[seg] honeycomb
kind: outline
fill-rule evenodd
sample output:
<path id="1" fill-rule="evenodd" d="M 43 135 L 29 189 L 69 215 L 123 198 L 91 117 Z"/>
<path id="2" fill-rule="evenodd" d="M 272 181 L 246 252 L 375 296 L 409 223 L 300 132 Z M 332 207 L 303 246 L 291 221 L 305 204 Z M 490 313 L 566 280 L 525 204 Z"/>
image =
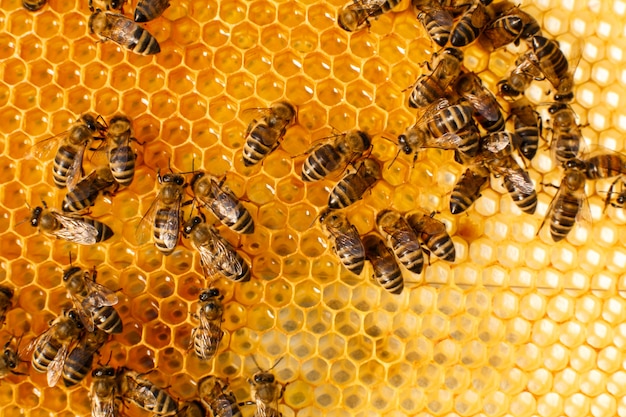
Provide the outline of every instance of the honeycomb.
<path id="1" fill-rule="evenodd" d="M 88 2 L 52 0 L 38 13 L 25 11 L 18 0 L 0 0 L 0 282 L 16 288 L 16 300 L 2 330 L 3 342 L 11 332 L 31 337 L 45 330 L 49 320 L 71 304 L 60 279 L 70 260 L 85 267 L 97 266 L 99 282 L 117 291 L 124 330 L 101 350 L 99 360 L 115 366 L 130 365 L 182 401 L 196 397 L 196 382 L 208 373 L 227 379 L 239 401 L 249 400 L 248 378 L 260 367 L 269 368 L 282 357 L 273 372 L 287 387 L 279 408 L 285 416 L 405 416 L 626 416 L 626 371 L 621 350 L 626 347 L 626 213 L 611 206 L 603 213 L 607 184 L 587 184 L 593 223 L 576 229 L 557 245 L 539 228 L 555 190 L 542 184 L 560 181 L 544 148 L 529 168 L 539 194 L 538 212 L 533 216 L 522 214 L 497 180 L 465 215 L 452 216 L 447 208 L 449 195 L 462 169 L 447 152 L 428 150 L 414 166 L 410 157 L 396 157 L 397 147 L 391 140 L 415 121 L 415 113 L 406 108 L 406 90 L 421 72 L 434 49 L 406 1 L 371 24 L 372 28 L 349 34 L 337 27 L 336 12 L 346 1 L 210 0 L 173 1 L 163 16 L 146 25 L 162 46 L 157 56 L 139 56 L 111 42 L 102 43 L 88 33 Z M 349 210 L 349 218 L 362 235 L 374 230 L 376 213 L 385 208 L 438 210 L 455 242 L 457 259 L 454 265 L 434 260 L 420 276 L 405 276 L 406 286 L 401 296 L 388 294 L 372 280 L 369 268 L 358 278 L 342 268 L 315 220 L 325 203 L 333 180 L 304 185 L 299 176 L 303 156 L 315 140 L 357 127 L 374 135 L 373 155 L 384 163 L 383 180 Z M 239 285 L 221 279 L 214 283 L 225 294 L 224 337 L 215 360 L 201 363 L 188 349 L 198 293 L 207 286 L 198 257 L 186 240 L 168 257 L 161 256 L 151 243 L 138 245 L 133 231 L 159 191 L 155 171 L 169 166 L 178 172 L 200 167 L 219 177 L 228 172 L 226 184 L 245 200 L 256 221 L 256 232 L 248 237 L 220 230 L 252 262 L 253 280 Z M 78 246 L 41 235 L 28 224 L 29 207 L 43 200 L 59 208 L 63 195 L 53 187 L 51 162 L 26 157 L 34 143 L 66 131 L 82 112 L 98 113 L 106 119 L 119 112 L 132 118 L 135 135 L 141 143 L 135 179 L 130 187 L 97 202 L 90 215 L 112 226 L 116 236 L 101 245 Z M 626 1 L 540 0 L 521 3 L 541 24 L 546 36 L 559 40 L 565 49 L 579 38 L 584 40 L 583 56 L 577 69 L 575 107 L 587 141 L 623 152 L 626 121 Z M 31 372 L 29 376 L 11 375 L 0 382 L 0 416 L 89 415 L 89 378 L 71 390 L 47 387 L 45 375 Z M 298 106 L 298 124 L 289 129 L 280 147 L 259 166 L 244 167 L 242 156 L 245 109 L 265 106 L 283 98 Z M 509 72 L 516 53 L 513 47 L 488 53 L 475 44 L 465 48 L 465 65 L 492 86 Z M 540 103 L 546 87 L 533 85 L 527 94 Z M 124 410 L 131 417 L 148 415 L 132 405 Z M 255 407 L 246 406 L 243 415 L 252 416 Z M 137 2 L 125 5 L 128 14 Z"/>

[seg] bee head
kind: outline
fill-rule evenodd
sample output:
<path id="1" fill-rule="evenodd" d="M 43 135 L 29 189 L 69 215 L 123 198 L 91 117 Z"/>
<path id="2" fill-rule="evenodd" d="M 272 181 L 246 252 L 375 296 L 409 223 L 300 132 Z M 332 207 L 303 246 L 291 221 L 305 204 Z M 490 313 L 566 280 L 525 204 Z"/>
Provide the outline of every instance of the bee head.
<path id="1" fill-rule="evenodd" d="M 12 298 L 14 294 L 14 290 L 10 288 L 2 286 L 0 286 L 0 293 L 4 294 L 8 299 Z"/>
<path id="2" fill-rule="evenodd" d="M 63 276 L 63 280 L 64 282 L 68 282 L 74 275 L 82 271 L 80 267 L 74 266 L 72 266 L 65 270 Z"/>
<path id="3" fill-rule="evenodd" d="M 266 383 L 272 383 L 276 380 L 273 374 L 268 372 L 259 372 L 254 375 L 254 382 L 259 384 Z"/>
<path id="4" fill-rule="evenodd" d="M 210 288 L 200 293 L 199 298 L 200 302 L 205 302 L 212 298 L 216 298 L 220 296 L 220 292 L 219 289 L 215 288 Z"/>
<path id="5" fill-rule="evenodd" d="M 573 158 L 575 159 L 570 159 L 563 162 L 563 167 L 566 169 L 572 169 L 583 170 L 587 167 L 586 166 L 585 162 L 577 158 Z"/>
<path id="6" fill-rule="evenodd" d="M 109 366 L 102 366 L 104 367 L 97 368 L 92 371 L 92 377 L 98 377 L 96 378 L 107 377 L 114 377 L 115 375 L 115 369 Z"/>
<path id="7" fill-rule="evenodd" d="M 43 208 L 38 206 L 33 209 L 32 214 L 30 220 L 30 222 L 33 227 L 37 227 L 39 224 L 43 210 Z"/>
<path id="8" fill-rule="evenodd" d="M 194 229 L 197 225 L 201 224 L 204 220 L 199 216 L 195 216 L 186 222 L 183 228 L 183 234 L 185 235 L 189 235 Z"/>
<path id="9" fill-rule="evenodd" d="M 83 329 L 83 324 L 76 310 L 72 309 L 71 309 L 66 312 L 66 316 L 74 322 L 75 326 L 79 329 Z"/>
<path id="10" fill-rule="evenodd" d="M 454 57 L 459 61 L 463 61 L 464 57 L 463 51 L 461 49 L 453 47 L 447 47 L 443 52 L 443 53 L 448 54 Z"/>
<path id="11" fill-rule="evenodd" d="M 94 116 L 90 114 L 83 114 L 80 119 L 85 126 L 91 131 L 93 132 L 97 131 L 98 128 L 98 124 Z"/>
<path id="12" fill-rule="evenodd" d="M 565 109 L 567 108 L 567 104 L 563 103 L 554 103 L 548 108 L 548 112 L 553 115 L 560 111 Z"/>
<path id="13" fill-rule="evenodd" d="M 406 134 L 402 134 L 398 136 L 398 144 L 400 147 L 401 151 L 408 155 L 412 152 L 410 145 L 408 143 Z"/>
<path id="14" fill-rule="evenodd" d="M 509 84 L 508 80 L 502 80 L 498 82 L 498 89 L 501 95 L 505 96 L 506 97 L 517 97 L 521 93 L 515 89 Z"/>

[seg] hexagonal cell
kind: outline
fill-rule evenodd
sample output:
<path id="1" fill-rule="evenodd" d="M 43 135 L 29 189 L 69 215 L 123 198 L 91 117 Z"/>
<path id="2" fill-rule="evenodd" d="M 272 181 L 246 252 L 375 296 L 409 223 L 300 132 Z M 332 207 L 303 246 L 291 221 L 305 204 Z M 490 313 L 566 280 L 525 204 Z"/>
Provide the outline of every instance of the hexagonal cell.
<path id="1" fill-rule="evenodd" d="M 47 60 L 53 63 L 57 64 L 62 62 L 68 59 L 70 51 L 70 46 L 67 40 L 62 37 L 56 36 L 46 41 L 46 52 L 45 56 Z"/>
<path id="2" fill-rule="evenodd" d="M 201 30 L 199 24 L 189 17 L 186 16 L 181 18 L 174 21 L 172 26 L 171 35 L 171 39 L 181 45 L 190 45 L 197 41 L 200 37 Z"/>
<path id="3" fill-rule="evenodd" d="M 105 115 L 111 115 L 117 112 L 119 107 L 119 93 L 112 89 L 106 88 L 97 91 L 94 98 L 96 103 L 95 109 L 98 114 Z"/>
<path id="4" fill-rule="evenodd" d="M 285 48 L 289 45 L 289 33 L 283 26 L 276 24 L 272 24 L 264 27 L 261 31 L 260 40 L 262 45 L 269 50 L 273 52 L 277 52 Z"/>
<path id="5" fill-rule="evenodd" d="M 348 43 L 347 34 L 343 31 L 338 28 L 333 27 L 329 29 L 322 32 L 319 38 L 319 42 L 322 49 L 325 52 L 330 56 L 338 55 L 344 52 L 348 48 Z"/>
<path id="6" fill-rule="evenodd" d="M 13 58 L 4 62 L 5 69 L 3 79 L 6 83 L 11 84 L 16 84 L 20 82 L 26 77 L 27 71 L 24 63 L 21 59 Z"/>
<path id="7" fill-rule="evenodd" d="M 243 22 L 232 28 L 231 38 L 230 38 L 232 43 L 238 48 L 243 50 L 251 48 L 258 45 L 259 34 L 256 26 L 251 24 L 247 22 Z"/>
<path id="8" fill-rule="evenodd" d="M 169 69 L 173 69 L 179 67 L 183 59 L 183 48 L 173 44 L 163 44 L 160 53 L 156 55 L 156 60 L 158 65 L 164 68 Z"/>
<path id="9" fill-rule="evenodd" d="M 27 35 L 21 38 L 19 42 L 19 53 L 20 57 L 26 61 L 33 61 L 41 56 L 43 48 L 41 40 L 37 37 L 31 34 L 32 35 Z"/>
<path id="10" fill-rule="evenodd" d="M 166 346 L 170 343 L 171 337 L 171 331 L 169 326 L 163 323 L 156 322 L 145 326 L 145 342 L 152 347 L 158 351 Z"/>
<path id="11" fill-rule="evenodd" d="M 354 81 L 349 83 L 346 87 L 346 92 L 345 97 L 348 103 L 358 108 L 365 107 L 373 103 L 374 96 L 374 92 L 372 86 L 359 80 Z"/>
<path id="12" fill-rule="evenodd" d="M 141 373 L 146 372 L 154 368 L 156 359 L 156 352 L 148 347 L 141 345 L 140 346 L 136 346 L 130 349 L 128 353 L 128 357 L 129 363 L 134 364 L 133 369 Z"/>
<path id="13" fill-rule="evenodd" d="M 77 86 L 69 90 L 69 94 L 67 94 L 65 102 L 66 108 L 75 114 L 81 114 L 91 109 L 92 102 L 94 102 L 93 94 L 86 89 L 80 86 Z M 104 107 L 111 109 L 113 108 L 109 106 L 109 103 L 104 103 L 96 102 Z M 105 94 L 101 94 L 101 98 L 107 98 Z M 112 92 L 112 90 L 107 90 L 107 92 Z M 117 108 L 117 102 L 116 104 L 115 108 Z M 113 113 L 116 110 L 112 110 Z"/>
<path id="14" fill-rule="evenodd" d="M 212 51 L 204 45 L 196 44 L 197 45 L 192 45 L 185 49 L 185 53 L 184 62 L 186 66 L 190 69 L 195 70 L 202 70 L 207 68 L 211 65 L 212 59 Z"/>
<path id="15" fill-rule="evenodd" d="M 21 109 L 29 109 L 37 104 L 37 91 L 33 85 L 29 83 L 24 82 L 16 85 L 13 89 L 13 104 L 17 107 Z"/>
<path id="16" fill-rule="evenodd" d="M 11 18 L 9 20 L 9 24 L 7 28 L 9 32 L 17 36 L 22 35 L 32 30 L 33 24 L 33 14 L 23 9 L 12 14 Z"/>
<path id="17" fill-rule="evenodd" d="M 235 118 L 237 113 L 238 108 L 237 103 L 226 96 L 221 96 L 211 100 L 209 103 L 209 114 L 214 121 L 218 123 L 225 123 Z"/>
<path id="18" fill-rule="evenodd" d="M 255 80 L 246 72 L 239 72 L 239 73 L 230 75 L 227 81 L 226 92 L 234 98 L 240 100 L 252 96 L 254 92 Z"/>
<path id="19" fill-rule="evenodd" d="M 230 34 L 229 28 L 220 21 L 216 20 L 204 25 L 202 33 L 202 38 L 205 44 L 214 47 L 219 47 L 227 42 Z"/>
<path id="20" fill-rule="evenodd" d="M 123 64 L 124 65 L 118 65 L 111 73 L 111 86 L 116 89 L 122 91 L 130 89 L 134 87 L 136 83 L 137 78 L 137 74 L 135 69 L 127 65 Z"/>
<path id="21" fill-rule="evenodd" d="M 176 111 L 177 105 L 177 99 L 174 95 L 169 93 L 166 91 L 160 91 L 153 95 L 151 101 L 151 112 L 158 117 L 162 118 L 166 118 L 172 115 Z"/>
<path id="22" fill-rule="evenodd" d="M 287 81 L 286 89 L 287 93 L 287 98 L 292 102 L 297 105 L 299 105 L 309 101 L 313 98 L 314 92 L 315 91 L 314 82 L 307 77 L 302 75 L 297 75 L 299 76 L 290 77 Z"/>
<path id="23" fill-rule="evenodd" d="M 157 66 L 148 66 L 139 71 L 139 86 L 144 92 L 149 93 L 158 91 L 162 89 L 165 83 L 165 75 L 164 71 Z"/>

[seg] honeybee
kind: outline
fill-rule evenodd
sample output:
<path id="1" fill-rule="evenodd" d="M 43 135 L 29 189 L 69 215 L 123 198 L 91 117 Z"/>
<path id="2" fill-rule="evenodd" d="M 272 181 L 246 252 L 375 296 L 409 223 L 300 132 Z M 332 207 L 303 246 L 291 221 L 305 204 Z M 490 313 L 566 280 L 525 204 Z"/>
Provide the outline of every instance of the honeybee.
<path id="1" fill-rule="evenodd" d="M 296 115 L 296 110 L 293 105 L 285 101 L 279 101 L 268 108 L 262 109 L 249 109 L 249 111 L 254 111 L 260 113 L 260 119 L 253 119 L 248 126 L 245 136 L 246 140 L 244 145 L 243 154 L 243 161 L 245 166 L 251 166 L 257 164 L 267 156 L 272 151 L 277 148 L 288 127 L 294 123 Z"/>
<path id="2" fill-rule="evenodd" d="M 353 32 L 370 25 L 369 19 L 377 17 L 389 11 L 400 3 L 400 0 L 354 0 L 344 6 L 339 10 L 337 23 L 344 31 Z"/>
<path id="3" fill-rule="evenodd" d="M 37 143 L 32 149 L 29 156 L 34 156 L 40 159 L 46 158 L 54 148 L 58 148 L 57 152 L 54 158 L 53 171 L 53 179 L 55 184 L 58 188 L 62 188 L 66 186 L 70 189 L 74 186 L 79 179 L 81 174 L 83 158 L 86 150 L 89 145 L 94 138 L 102 138 L 106 130 L 106 126 L 100 121 L 100 117 L 97 118 L 90 114 L 83 114 L 69 130 L 60 134 Z"/>
<path id="4" fill-rule="evenodd" d="M 238 402 L 232 391 L 228 389 L 228 384 L 214 376 L 210 375 L 202 378 L 198 382 L 198 390 L 200 399 L 207 409 L 211 410 L 213 417 L 242 417 Z"/>
<path id="5" fill-rule="evenodd" d="M 170 5 L 169 0 L 139 0 L 136 6 L 134 14 L 134 21 L 143 23 L 155 19 L 163 14 L 163 13 Z"/>
<path id="6" fill-rule="evenodd" d="M 103 41 L 111 40 L 124 47 L 138 54 L 147 55 L 155 54 L 160 52 L 160 47 L 156 39 L 146 30 L 130 19 L 122 15 L 97 10 L 89 18 L 88 25 L 91 33 L 95 34 L 101 37 Z"/>
<path id="7" fill-rule="evenodd" d="M 491 21 L 483 31 L 483 39 L 487 39 L 487 49 L 494 50 L 512 43 L 518 46 L 521 39 L 529 39 L 533 36 L 541 34 L 540 26 L 536 19 L 517 6 L 512 6 L 507 2 L 502 2 L 494 8 L 494 13 L 497 17 Z"/>
<path id="8" fill-rule="evenodd" d="M 196 315 L 200 322 L 200 325 L 192 330 L 192 334 L 193 346 L 197 357 L 203 360 L 211 360 L 219 348 L 219 344 L 224 334 L 221 327 L 223 312 L 223 306 L 222 304 L 223 296 L 217 288 L 210 288 L 200 293 L 198 309 Z"/>
<path id="9" fill-rule="evenodd" d="M 108 167 L 101 167 L 92 172 L 77 183 L 75 187 L 65 195 L 62 205 L 62 210 L 66 212 L 74 212 L 83 210 L 94 205 L 97 198 L 101 192 L 105 192 L 115 186 L 115 181 Z"/>
<path id="10" fill-rule="evenodd" d="M 383 210 L 377 215 L 376 222 L 381 235 L 390 243 L 397 260 L 411 272 L 418 274 L 422 272 L 424 261 L 422 250 L 415 232 L 408 224 L 405 218 L 401 216 L 398 212 L 391 210 Z"/>
<path id="11" fill-rule="evenodd" d="M 455 91 L 463 97 L 470 103 L 474 110 L 474 115 L 479 124 L 488 132 L 496 132 L 504 129 L 505 120 L 500 110 L 500 106 L 492 92 L 484 87 L 480 78 L 474 72 L 468 72 L 461 75 L 457 80 L 455 84 Z"/>
<path id="12" fill-rule="evenodd" d="M 384 289 L 393 294 L 400 294 L 404 287 L 404 282 L 400 268 L 397 263 L 393 253 L 385 244 L 382 238 L 376 234 L 372 233 L 363 237 L 363 243 L 365 250 L 366 257 L 371 263 L 374 273 L 374 278 Z"/>
<path id="13" fill-rule="evenodd" d="M 246 208 L 232 191 L 224 187 L 224 179 L 218 183 L 214 178 L 203 172 L 197 172 L 193 177 L 190 184 L 196 198 L 201 202 L 203 207 L 210 209 L 213 214 L 226 226 L 237 232 L 245 234 L 250 234 L 254 232 L 255 225 L 251 215 Z"/>
<path id="14" fill-rule="evenodd" d="M 454 23 L 453 18 L 449 11 L 441 7 L 435 2 L 430 3 L 432 4 L 421 6 L 416 6 L 417 12 L 417 20 L 421 23 L 433 42 L 442 47 L 446 45 L 449 39 L 452 28 Z"/>
<path id="15" fill-rule="evenodd" d="M 323 227 L 326 229 L 334 251 L 345 268 L 354 274 L 358 275 L 362 272 L 365 261 L 365 251 L 358 231 L 355 226 L 350 223 L 345 214 L 327 209 L 320 215 L 319 220 Z"/>
<path id="16" fill-rule="evenodd" d="M 18 351 L 21 338 L 17 339 L 13 335 L 6 343 L 0 356 L 0 379 L 4 378 L 10 374 L 17 375 L 24 375 L 23 373 L 15 371 L 17 368 L 20 362 Z M 13 340 L 17 340 L 15 344 Z"/>
<path id="17" fill-rule="evenodd" d="M 44 202 L 42 207 L 35 207 L 32 211 L 30 223 L 33 227 L 39 227 L 42 232 L 67 241 L 83 245 L 90 245 L 108 240 L 113 236 L 112 228 L 101 222 L 87 217 L 61 213 L 54 209 L 48 209 Z"/>
<path id="18" fill-rule="evenodd" d="M 33 12 L 37 11 L 41 9 L 47 4 L 47 0 L 22 0 L 22 4 L 25 9 L 29 11 Z"/>
<path id="19" fill-rule="evenodd" d="M 137 238 L 140 243 L 144 243 L 149 235 L 148 231 L 151 230 L 154 239 L 154 243 L 158 250 L 164 255 L 170 255 L 174 250 L 178 243 L 181 227 L 182 213 L 181 209 L 184 192 L 186 186 L 185 179 L 181 174 L 168 173 L 163 176 L 157 173 L 158 180 L 161 185 L 160 192 L 140 222 L 137 229 Z"/>
<path id="20" fill-rule="evenodd" d="M 92 381 L 90 393 L 92 417 L 118 417 L 118 404 L 119 390 L 116 372 L 114 368 L 107 366 L 97 368 L 92 371 Z M 152 396 L 151 392 L 147 391 Z"/>
<path id="21" fill-rule="evenodd" d="M 282 358 L 275 363 L 273 367 L 268 370 L 262 370 L 259 366 L 259 371 L 255 373 L 251 379 L 247 379 L 250 385 L 251 397 L 257 408 L 254 417 L 282 417 L 282 413 L 278 412 L 278 401 L 282 398 L 287 384 L 282 384 L 275 380 L 275 376 L 270 372 L 280 361 Z"/>
<path id="22" fill-rule="evenodd" d="M 514 127 L 515 138 L 519 140 L 513 145 L 528 161 L 533 159 L 538 149 L 539 139 L 541 135 L 542 125 L 542 120 L 540 115 L 534 108 L 528 99 L 524 95 L 510 104 L 510 117 L 513 121 Z"/>
<path id="23" fill-rule="evenodd" d="M 78 314 L 84 326 L 89 332 L 93 332 L 97 328 L 107 333 L 114 334 L 123 332 L 123 324 L 119 315 L 113 306 L 118 303 L 118 298 L 114 292 L 106 287 L 96 282 L 96 275 L 95 267 L 92 273 L 77 266 L 72 266 L 64 271 L 63 278 L 63 282 L 72 300 Z"/>
<path id="24" fill-rule="evenodd" d="M 456 183 L 451 195 L 450 202 L 450 210 L 452 214 L 458 214 L 462 213 L 471 207 L 471 206 L 480 196 L 481 191 L 488 185 L 489 175 L 488 169 L 483 164 L 475 164 L 466 169 L 466 170 Z"/>
<path id="25" fill-rule="evenodd" d="M 223 238 L 214 227 L 210 225 L 200 216 L 195 216 L 185 223 L 183 230 L 183 235 L 191 240 L 192 246 L 197 250 L 200 255 L 202 264 L 210 276 L 218 272 L 230 280 L 236 282 L 246 282 L 250 280 L 251 276 L 250 268 L 248 264 L 226 239 Z"/>
<path id="26" fill-rule="evenodd" d="M 0 328 L 4 323 L 6 318 L 6 314 L 12 306 L 12 299 L 14 295 L 14 290 L 9 287 L 4 285 L 0 285 Z"/>
<path id="27" fill-rule="evenodd" d="M 488 162 L 489 169 L 497 176 L 502 176 L 504 184 L 515 204 L 525 213 L 532 214 L 535 212 L 537 205 L 537 195 L 533 184 L 527 171 L 522 168 L 512 156 L 507 156 L 502 158 L 495 158 Z"/>
<path id="28" fill-rule="evenodd" d="M 322 179 L 334 172 L 344 169 L 349 164 L 353 163 L 362 156 L 366 152 L 371 149 L 371 139 L 368 134 L 359 130 L 352 130 L 350 131 L 333 137 L 329 140 L 316 145 L 308 151 L 309 155 L 304 162 L 301 175 L 303 181 L 314 182 Z"/>
<path id="29" fill-rule="evenodd" d="M 71 387 L 81 382 L 91 370 L 94 355 L 107 341 L 109 337 L 108 333 L 95 327 L 94 331 L 85 331 L 82 337 L 66 358 L 63 368 L 63 379 L 65 387 Z"/>
<path id="30" fill-rule="evenodd" d="M 398 136 L 398 144 L 401 151 L 408 155 L 414 153 L 416 159 L 419 150 L 427 148 L 432 148 L 462 150 L 468 147 L 475 147 L 474 143 L 464 143 L 462 139 L 455 133 L 472 123 L 473 107 L 468 104 L 462 104 L 450 105 L 447 100 L 443 99 L 430 105 L 426 110 L 424 114 L 416 124 L 406 129 L 404 133 Z"/>
<path id="31" fill-rule="evenodd" d="M 574 111 L 568 104 L 562 103 L 554 103 L 549 107 L 548 112 L 552 117 L 551 122 L 552 126 L 551 153 L 554 160 L 559 163 L 563 163 L 571 159 L 578 158 L 585 150 L 585 144 L 581 129 L 576 120 L 576 115 Z"/>
<path id="32" fill-rule="evenodd" d="M 171 416 L 176 414 L 178 410 L 177 402 L 163 389 L 157 386 L 148 380 L 141 377 L 139 373 L 123 366 L 116 371 L 116 379 L 120 394 L 123 398 L 127 399 L 139 407 L 145 410 L 161 416 Z"/>
<path id="33" fill-rule="evenodd" d="M 409 107 L 415 108 L 428 106 L 438 100 L 445 95 L 445 90 L 460 73 L 463 61 L 463 53 L 460 49 L 451 47 L 443 50 L 441 53 L 433 55 L 432 63 L 433 69 L 430 74 L 421 75 L 416 82 L 409 97 Z"/>
<path id="34" fill-rule="evenodd" d="M 30 343 L 28 349 L 33 349 L 31 364 L 34 370 L 41 373 L 47 372 L 47 381 L 49 386 L 55 386 L 62 375 L 64 366 L 69 352 L 69 348 L 75 341 L 79 339 L 83 331 L 83 326 L 75 310 L 65 310 L 62 316 L 59 316 L 50 323 L 50 328 L 38 336 Z"/>
<path id="35" fill-rule="evenodd" d="M 605 210 L 609 204 L 616 208 L 621 209 L 626 206 L 626 184 L 623 176 L 620 176 L 612 183 L 608 191 L 607 196 L 605 200 Z"/>
<path id="36" fill-rule="evenodd" d="M 134 177 L 136 156 L 135 152 L 130 145 L 130 141 L 137 141 L 132 136 L 130 119 L 122 115 L 118 115 L 111 118 L 106 138 L 108 145 L 107 151 L 110 171 L 113 177 L 119 186 L 129 186 L 132 182 Z"/>
<path id="37" fill-rule="evenodd" d="M 124 4 L 127 0 L 88 0 L 88 5 L 90 12 L 94 12 L 97 10 L 118 10 L 121 12 Z"/>
<path id="38" fill-rule="evenodd" d="M 465 46 L 473 42 L 480 34 L 489 21 L 489 15 L 488 15 L 484 5 L 479 1 L 475 1 L 474 4 L 467 9 L 453 28 L 450 37 L 450 43 L 454 46 L 458 47 Z"/>
<path id="39" fill-rule="evenodd" d="M 355 166 L 356 170 L 352 173 L 345 175 L 334 187 L 329 194 L 328 207 L 332 209 L 338 209 L 347 207 L 352 204 L 361 199 L 366 191 L 372 188 L 377 181 L 381 178 L 381 170 L 379 162 L 370 158 L 361 161 Z"/>
<path id="40" fill-rule="evenodd" d="M 549 219 L 551 237 L 555 242 L 559 242 L 568 235 L 575 223 L 584 222 L 590 222 L 590 212 L 585 192 L 586 177 L 585 172 L 585 164 L 575 158 L 564 163 L 565 171 L 560 186 L 549 207 L 545 218 L 542 225 Z"/>
<path id="41" fill-rule="evenodd" d="M 545 77 L 539 67 L 536 59 L 531 50 L 517 57 L 515 63 L 515 67 L 506 79 L 500 80 L 498 83 L 499 94 L 508 99 L 513 99 L 522 95 L 532 82 L 534 80 L 542 81 Z"/>
<path id="42" fill-rule="evenodd" d="M 449 262 L 455 262 L 456 253 L 454 245 L 449 235 L 446 230 L 445 224 L 434 218 L 435 212 L 429 214 L 415 213 L 408 216 L 407 220 L 410 226 L 414 229 L 421 241 L 425 246 L 428 254 L 432 253 L 439 258 Z"/>
<path id="43" fill-rule="evenodd" d="M 581 42 L 577 41 L 573 43 L 569 62 L 561 49 L 558 42 L 539 35 L 535 35 L 530 39 L 530 44 L 538 65 L 544 75 L 556 89 L 555 98 L 556 101 L 565 102 L 571 101 L 574 96 L 573 94 L 574 82 L 573 78 L 574 72 L 582 53 L 581 48 Z"/>

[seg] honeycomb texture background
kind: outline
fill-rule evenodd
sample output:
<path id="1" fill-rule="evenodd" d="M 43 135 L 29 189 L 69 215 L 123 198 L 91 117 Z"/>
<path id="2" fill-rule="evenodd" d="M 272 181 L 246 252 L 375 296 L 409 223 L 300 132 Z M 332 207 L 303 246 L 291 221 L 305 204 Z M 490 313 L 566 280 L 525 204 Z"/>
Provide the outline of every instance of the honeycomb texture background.
<path id="1" fill-rule="evenodd" d="M 462 170 L 445 152 L 426 151 L 415 166 L 403 154 L 391 165 L 398 148 L 390 141 L 416 118 L 405 106 L 406 90 L 416 79 L 433 48 L 405 0 L 395 13 L 380 17 L 368 30 L 347 34 L 337 27 L 334 16 L 344 1 L 203 0 L 175 1 L 162 17 L 146 25 L 159 41 L 163 52 L 153 57 L 138 56 L 111 42 L 100 43 L 87 32 L 87 1 L 53 0 L 37 14 L 23 10 L 19 0 L 0 1 L 0 283 L 17 288 L 16 303 L 2 330 L 3 344 L 9 330 L 32 337 L 45 329 L 48 321 L 70 303 L 61 282 L 61 272 L 69 264 L 69 251 L 79 266 L 98 265 L 100 282 L 118 291 L 125 330 L 101 351 L 103 363 L 110 356 L 113 367 L 131 363 L 139 373 L 157 368 L 148 376 L 182 401 L 196 396 L 196 381 L 209 372 L 228 379 L 239 401 L 250 398 L 246 378 L 257 370 L 251 355 L 266 369 L 283 356 L 275 370 L 278 380 L 289 383 L 280 407 L 285 416 L 387 416 L 430 415 L 599 416 L 626 415 L 626 214 L 612 207 L 603 214 L 604 184 L 587 185 L 593 224 L 575 229 L 565 241 L 555 245 L 544 231 L 536 235 L 555 190 L 541 184 L 560 181 L 544 149 L 529 168 L 540 195 L 537 215 L 522 215 L 496 180 L 468 213 L 454 217 L 447 210 L 449 193 Z M 332 127 L 340 131 L 358 127 L 375 135 L 373 154 L 384 163 L 384 178 L 348 215 L 363 235 L 374 229 L 375 214 L 383 208 L 440 210 L 456 245 L 457 261 L 452 265 L 435 260 L 420 277 L 406 275 L 407 287 L 401 296 L 388 295 L 371 280 L 369 269 L 357 278 L 340 267 L 316 221 L 333 181 L 304 185 L 299 177 L 303 156 L 313 141 L 328 135 Z M 156 169 L 169 166 L 181 172 L 201 167 L 218 176 L 230 170 L 226 184 L 246 200 L 258 225 L 254 235 L 239 237 L 221 227 L 221 232 L 251 260 L 254 279 L 240 286 L 221 280 L 215 283 L 225 294 L 225 336 L 215 360 L 201 364 L 188 349 L 198 292 L 207 285 L 200 272 L 199 259 L 186 241 L 166 259 L 150 244 L 138 245 L 133 231 L 157 193 Z M 91 214 L 114 228 L 115 236 L 103 245 L 79 247 L 41 235 L 23 220 L 42 199 L 59 208 L 63 194 L 52 187 L 51 162 L 25 158 L 34 143 L 64 131 L 84 111 L 109 117 L 118 112 L 131 116 L 140 145 L 138 169 L 132 186 L 97 203 Z M 581 37 L 586 42 L 578 69 L 575 107 L 589 142 L 623 151 L 626 122 L 626 1 L 541 0 L 522 4 L 540 22 L 546 34 L 566 46 Z M 47 388 L 45 375 L 32 372 L 29 377 L 12 375 L 0 382 L 0 416 L 89 415 L 89 378 L 75 389 Z M 245 168 L 242 162 L 244 108 L 263 107 L 279 99 L 291 100 L 299 109 L 298 124 L 289 130 L 281 147 L 260 166 Z M 489 54 L 474 45 L 466 48 L 465 65 L 491 85 L 507 74 L 515 54 L 508 49 Z M 527 93 L 541 102 L 545 84 Z M 130 417 L 148 415 L 132 406 L 125 410 Z M 243 407 L 244 416 L 252 415 L 254 407 Z"/>

